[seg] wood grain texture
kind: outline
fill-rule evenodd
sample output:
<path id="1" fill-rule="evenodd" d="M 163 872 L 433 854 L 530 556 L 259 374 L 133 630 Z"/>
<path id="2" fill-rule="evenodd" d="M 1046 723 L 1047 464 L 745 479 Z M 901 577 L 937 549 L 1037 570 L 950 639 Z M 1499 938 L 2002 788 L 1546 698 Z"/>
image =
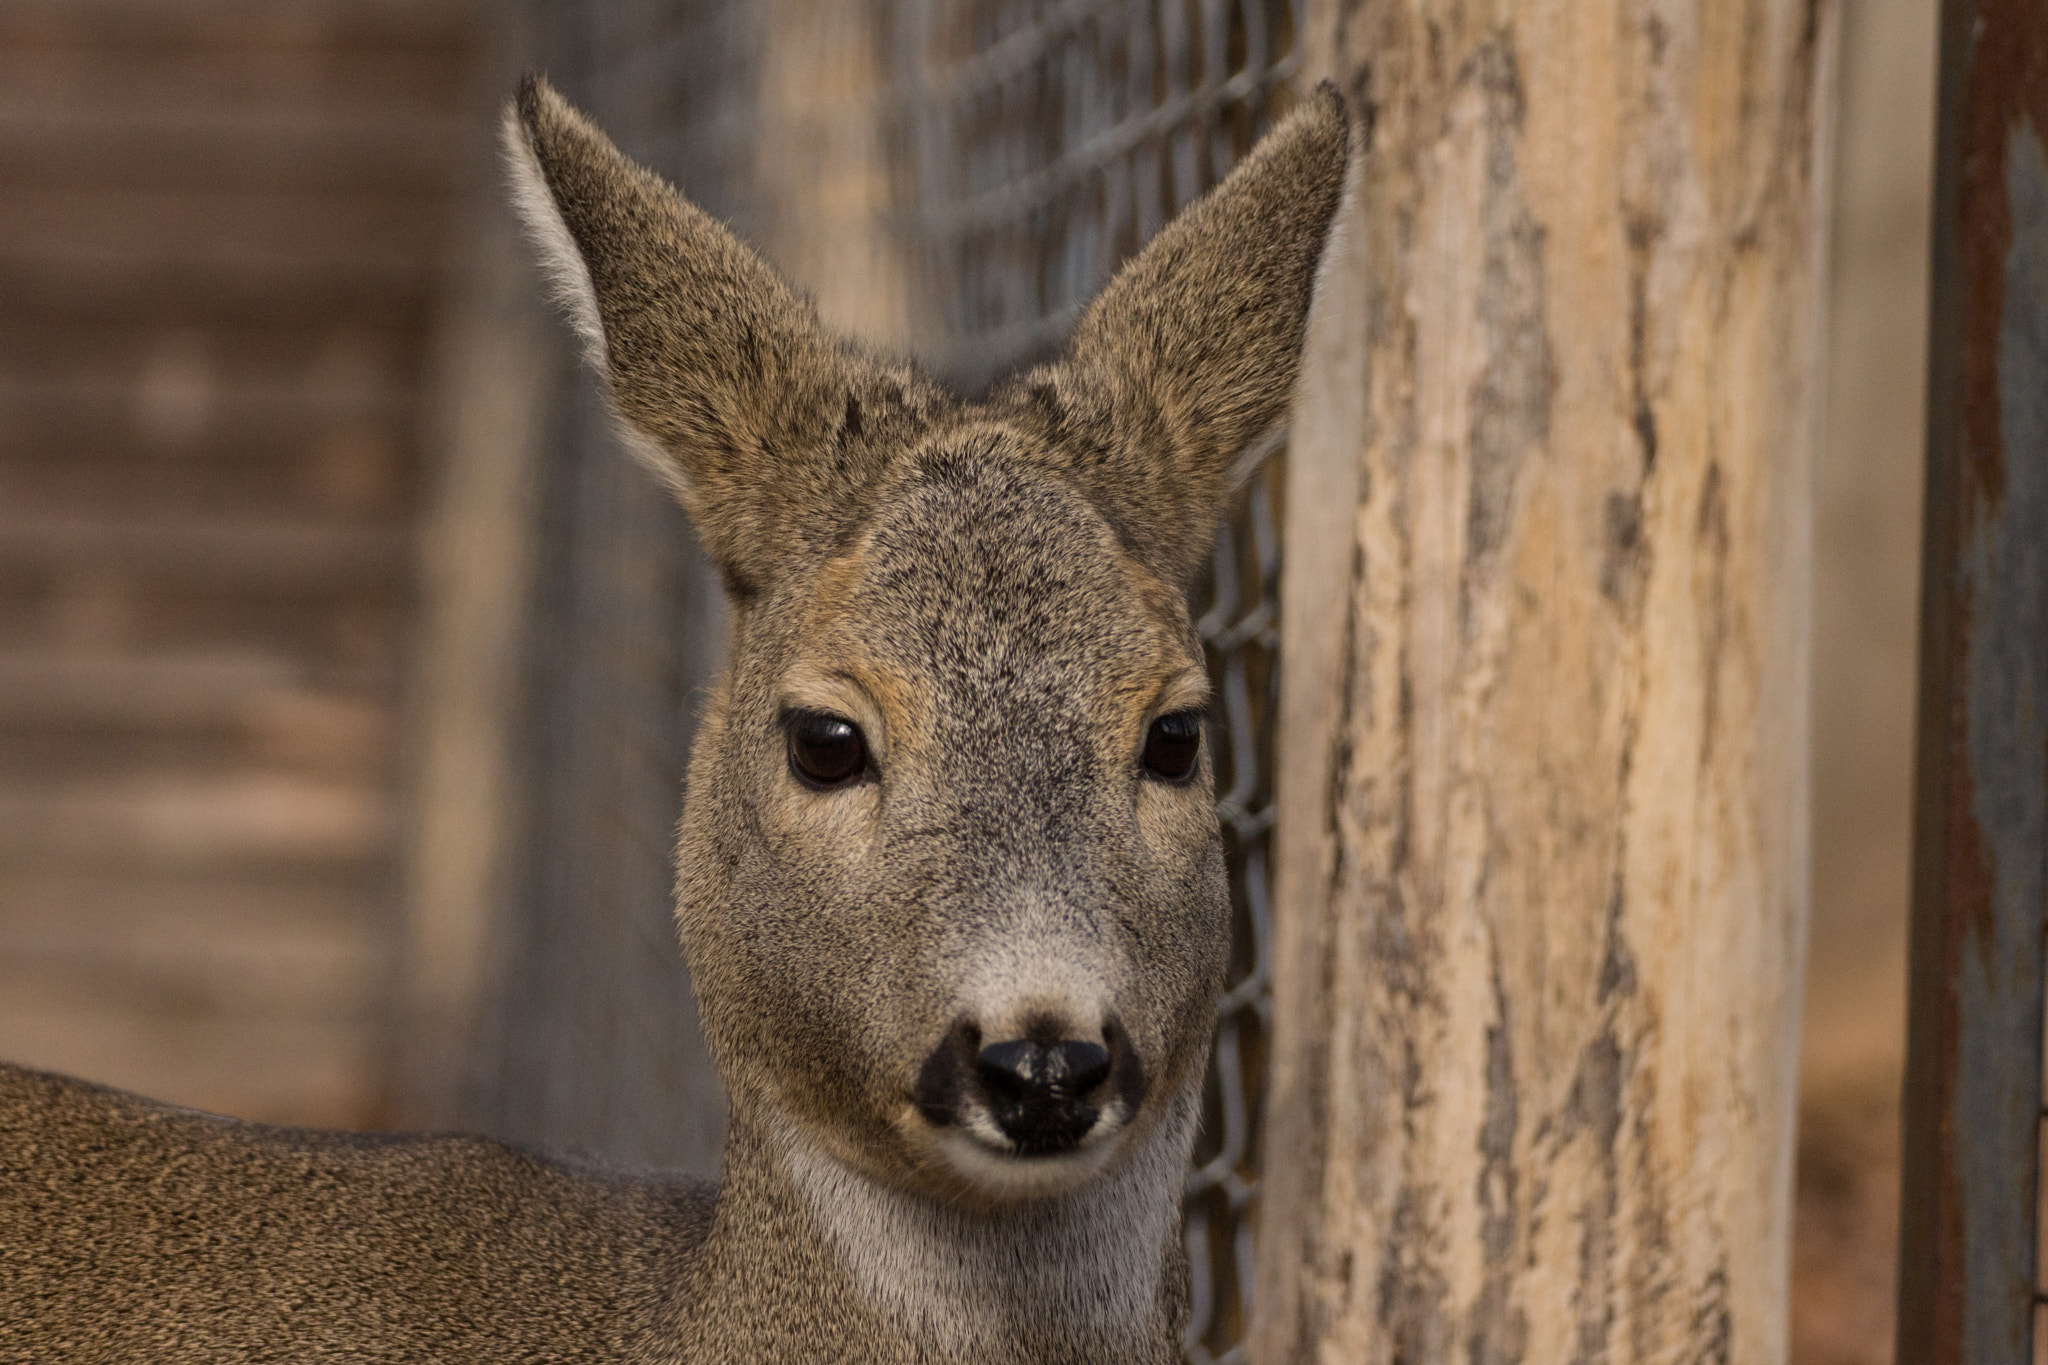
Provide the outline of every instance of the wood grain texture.
<path id="1" fill-rule="evenodd" d="M 1326 320 L 1301 424 L 1349 392 L 1360 410 L 1294 451 L 1283 649 L 1290 665 L 1283 709 L 1274 1075 L 1253 1358 L 1265 1361 L 1781 1361 L 1806 875 L 1809 479 L 1815 425 L 1818 268 L 1832 10 L 1804 3 L 1406 4 L 1327 0 L 1309 10 L 1310 74 L 1335 77 L 1371 121 L 1361 192 L 1350 223 L 1354 332 Z M 1334 516 L 1303 490 L 1357 488 L 1333 549 Z"/>

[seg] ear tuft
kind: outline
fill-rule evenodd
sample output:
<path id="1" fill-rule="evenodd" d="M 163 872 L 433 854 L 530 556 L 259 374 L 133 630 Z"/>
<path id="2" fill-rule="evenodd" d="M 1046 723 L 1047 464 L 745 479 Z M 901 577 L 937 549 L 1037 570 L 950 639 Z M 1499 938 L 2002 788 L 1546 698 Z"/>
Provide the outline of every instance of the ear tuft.
<path id="1" fill-rule="evenodd" d="M 1080 483 L 1139 555 L 1171 578 L 1185 582 L 1209 543 L 1238 455 L 1282 421 L 1291 400 L 1319 269 L 1354 171 L 1349 113 L 1335 86 L 1326 81 L 1256 146 L 1216 189 L 1181 213 L 1118 274 L 1081 319 L 1065 360 L 1023 378 L 1024 392 L 1052 387 L 1069 426 L 1085 424 L 1108 448 L 1066 473 Z"/>

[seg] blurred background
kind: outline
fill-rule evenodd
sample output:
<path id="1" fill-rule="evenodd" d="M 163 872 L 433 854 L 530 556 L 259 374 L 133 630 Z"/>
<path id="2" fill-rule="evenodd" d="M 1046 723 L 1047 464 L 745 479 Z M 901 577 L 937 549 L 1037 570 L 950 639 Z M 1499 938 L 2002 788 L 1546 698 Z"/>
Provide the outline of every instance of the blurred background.
<path id="1" fill-rule="evenodd" d="M 1286 0 L 1200 7 L 1225 19 L 1129 29 L 1105 58 L 1081 25 L 1105 3 L 562 0 L 12 0 L 0 9 L 0 1055 L 208 1109 L 289 1124 L 478 1126 L 505 1136 L 708 1170 L 723 1120 L 666 920 L 670 841 L 695 698 L 717 667 L 721 604 L 678 511 L 614 450 L 499 204 L 493 119 L 519 70 L 542 67 L 634 154 L 663 169 L 814 292 L 826 319 L 970 382 L 1047 346 L 1112 264 L 1215 177 L 1289 98 L 1293 12 Z M 1810 1365 L 1891 1359 L 1935 0 L 1843 0 L 1826 441 L 1818 467 L 1813 928 L 1802 1095 L 1793 1359 Z M 1212 661 L 1233 711 L 1225 811 L 1247 943 L 1263 920 L 1263 739 L 1277 517 L 1270 471 L 1254 478 L 1203 591 Z M 1217 1343 L 1232 1331 L 1235 1244 L 1255 1162 L 1257 948 L 1239 961 L 1208 1145 Z"/>
<path id="2" fill-rule="evenodd" d="M 378 1121 L 385 945 L 396 913 L 396 737 L 418 599 L 416 536 L 433 463 L 421 430 L 433 346 L 470 185 L 477 15 L 451 3 L 248 4 L 11 0 L 0 18 L 0 1053 L 243 1115 L 334 1124 Z"/>

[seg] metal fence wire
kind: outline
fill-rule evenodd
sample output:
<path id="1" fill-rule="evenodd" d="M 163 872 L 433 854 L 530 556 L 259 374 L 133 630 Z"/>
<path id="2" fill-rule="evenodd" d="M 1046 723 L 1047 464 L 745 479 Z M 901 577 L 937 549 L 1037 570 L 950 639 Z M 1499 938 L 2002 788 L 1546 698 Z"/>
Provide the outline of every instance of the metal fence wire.
<path id="1" fill-rule="evenodd" d="M 531 822 L 518 932 L 478 1064 L 472 1119 L 509 1136 L 707 1170 L 720 1117 L 670 928 L 668 857 L 694 700 L 723 650 L 715 581 L 662 495 L 613 448 L 586 388 L 566 407 L 546 536 L 549 590 L 538 611 Z M 914 337 L 930 368 L 968 388 L 1055 351 L 1089 299 L 1172 215 L 1216 183 L 1292 98 L 1301 0 L 868 0 L 876 43 L 876 98 L 896 213 L 888 224 L 926 324 Z M 1185 1349 L 1192 1362 L 1238 1360 L 1248 1312 L 1260 1114 L 1270 1008 L 1267 850 L 1271 820 L 1284 443 L 1270 436 L 1239 458 L 1240 486 L 1194 600 L 1215 686 L 1214 757 L 1233 894 L 1235 943 L 1187 1196 L 1186 1236 L 1194 1289 Z M 550 69 L 626 146 L 759 243 L 766 205 L 748 137 L 761 94 L 752 77 L 805 2 L 540 4 L 556 43 Z"/>

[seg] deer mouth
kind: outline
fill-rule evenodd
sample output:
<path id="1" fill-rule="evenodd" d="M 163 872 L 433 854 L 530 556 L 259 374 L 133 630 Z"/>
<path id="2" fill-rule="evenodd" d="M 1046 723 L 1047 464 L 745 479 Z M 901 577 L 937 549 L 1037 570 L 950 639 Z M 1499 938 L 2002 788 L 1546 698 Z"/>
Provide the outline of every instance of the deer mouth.
<path id="1" fill-rule="evenodd" d="M 1114 1109 L 1097 1114 L 1090 1128 L 1077 1140 L 1054 1151 L 1042 1148 L 1028 1151 L 981 1112 L 970 1110 L 962 1120 L 936 1131 L 935 1152 L 953 1184 L 979 1198 L 1003 1203 L 1056 1197 L 1085 1184 L 1104 1173 L 1121 1147 L 1127 1124 Z"/>
<path id="2" fill-rule="evenodd" d="M 976 1102 L 963 1107 L 956 1130 L 992 1154 L 1028 1162 L 1051 1161 L 1112 1139 L 1125 1123 L 1120 1102 L 1112 1099 L 1102 1109 L 1077 1098 L 1047 1103 L 1030 1104 L 1007 1102 L 994 1107 Z"/>

